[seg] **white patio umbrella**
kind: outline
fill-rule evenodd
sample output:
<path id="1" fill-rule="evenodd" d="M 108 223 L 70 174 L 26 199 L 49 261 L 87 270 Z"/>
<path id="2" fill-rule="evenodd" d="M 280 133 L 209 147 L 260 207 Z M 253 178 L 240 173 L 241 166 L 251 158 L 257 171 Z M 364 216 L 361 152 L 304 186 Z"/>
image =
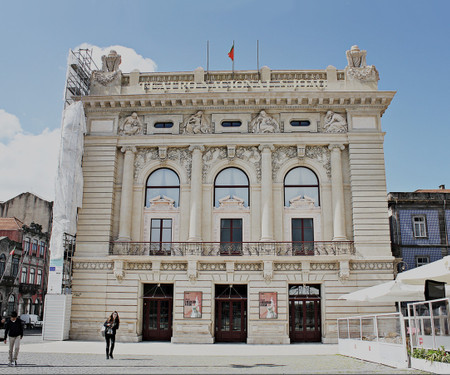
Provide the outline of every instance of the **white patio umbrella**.
<path id="1" fill-rule="evenodd" d="M 358 302 L 385 303 L 390 303 L 412 301 L 418 301 L 425 300 L 424 293 L 424 285 L 414 285 L 406 284 L 393 280 L 388 282 L 383 283 L 370 287 L 361 289 L 351 293 L 340 296 L 338 300 L 344 300 Z"/>
<path id="2" fill-rule="evenodd" d="M 446 256 L 446 257 L 434 262 L 415 268 L 398 274 L 396 281 L 406 284 L 414 284 L 424 286 L 425 284 L 425 280 L 431 280 L 443 282 L 450 284 L 450 256 Z"/>

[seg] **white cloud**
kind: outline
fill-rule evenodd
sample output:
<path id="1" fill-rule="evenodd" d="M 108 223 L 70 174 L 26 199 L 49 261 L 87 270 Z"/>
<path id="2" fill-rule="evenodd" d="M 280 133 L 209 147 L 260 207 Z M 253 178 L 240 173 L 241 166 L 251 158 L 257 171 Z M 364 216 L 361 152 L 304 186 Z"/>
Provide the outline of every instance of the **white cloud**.
<path id="1" fill-rule="evenodd" d="M 10 139 L 11 138 L 18 133 L 22 132 L 22 130 L 19 119 L 15 115 L 8 113 L 4 110 L 0 108 L 0 140 Z"/>
<path id="2" fill-rule="evenodd" d="M 137 53 L 134 49 L 118 45 L 111 46 L 102 48 L 88 43 L 83 43 L 73 49 L 75 51 L 79 49 L 92 49 L 93 59 L 97 65 L 100 70 L 102 66 L 101 57 L 104 55 L 108 55 L 111 50 L 115 50 L 121 57 L 122 62 L 119 68 L 122 72 L 127 73 L 131 72 L 132 70 L 137 69 L 142 72 L 152 72 L 157 70 L 157 64 L 153 60 L 149 58 L 145 58 Z"/>
<path id="3" fill-rule="evenodd" d="M 54 185 L 56 173 L 60 139 L 60 129 L 51 130 L 46 129 L 40 134 L 36 135 L 23 132 L 18 118 L 0 109 L 0 130 L 7 128 L 12 124 L 14 124 L 16 131 L 10 135 L 6 141 L 0 140 L 0 201 L 5 201 L 15 196 L 24 192 L 30 192 L 50 201 L 54 199 Z M 11 117 L 15 120 L 10 122 Z"/>

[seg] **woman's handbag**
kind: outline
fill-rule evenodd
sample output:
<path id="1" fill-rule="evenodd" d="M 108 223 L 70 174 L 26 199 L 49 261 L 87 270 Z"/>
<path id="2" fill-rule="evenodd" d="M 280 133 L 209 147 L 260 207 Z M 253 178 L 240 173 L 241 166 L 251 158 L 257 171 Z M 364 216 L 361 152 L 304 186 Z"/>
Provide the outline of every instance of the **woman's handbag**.
<path id="1" fill-rule="evenodd" d="M 106 327 L 103 325 L 102 325 L 101 330 L 101 334 L 104 338 L 105 335 Z"/>

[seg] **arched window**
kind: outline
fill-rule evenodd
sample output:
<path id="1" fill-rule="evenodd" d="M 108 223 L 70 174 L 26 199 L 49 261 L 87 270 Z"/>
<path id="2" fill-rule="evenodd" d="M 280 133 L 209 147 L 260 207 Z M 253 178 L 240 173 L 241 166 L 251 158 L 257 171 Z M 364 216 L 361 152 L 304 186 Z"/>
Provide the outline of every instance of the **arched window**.
<path id="1" fill-rule="evenodd" d="M 315 206 L 320 206 L 319 187 L 318 179 L 315 173 L 310 169 L 303 167 L 296 167 L 288 172 L 285 177 L 284 184 L 284 205 L 289 208 L 291 199 L 298 197 L 305 198 L 313 198 Z"/>
<path id="2" fill-rule="evenodd" d="M 19 257 L 17 256 L 13 256 L 11 267 L 11 276 L 16 277 L 18 273 L 19 269 Z"/>
<path id="3" fill-rule="evenodd" d="M 249 206 L 249 181 L 247 175 L 241 170 L 237 168 L 231 167 L 223 170 L 217 175 L 215 180 L 214 187 L 214 206 L 219 208 L 219 200 L 227 196 L 230 196 L 230 198 L 239 198 L 244 200 L 244 206 L 247 207 Z"/>
<path id="4" fill-rule="evenodd" d="M 30 268 L 29 281 L 28 283 L 30 284 L 34 284 L 35 282 L 35 270 L 34 268 Z"/>
<path id="5" fill-rule="evenodd" d="M 5 254 L 1 254 L 0 257 L 0 278 L 2 277 L 5 270 L 6 260 L 6 258 Z"/>
<path id="6" fill-rule="evenodd" d="M 37 270 L 37 275 L 36 284 L 40 286 L 41 286 L 42 282 L 42 270 L 40 269 Z"/>
<path id="7" fill-rule="evenodd" d="M 150 200 L 158 196 L 162 198 L 165 196 L 169 198 L 174 200 L 174 206 L 177 207 L 179 206 L 180 184 L 179 178 L 177 174 L 173 171 L 166 168 L 158 169 L 151 174 L 147 180 L 146 199 L 146 207 L 150 207 Z"/>

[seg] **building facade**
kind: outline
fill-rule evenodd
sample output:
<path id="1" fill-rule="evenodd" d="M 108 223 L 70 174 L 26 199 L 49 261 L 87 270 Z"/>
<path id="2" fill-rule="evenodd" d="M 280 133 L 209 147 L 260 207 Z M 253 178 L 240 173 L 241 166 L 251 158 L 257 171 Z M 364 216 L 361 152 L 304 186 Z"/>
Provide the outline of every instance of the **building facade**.
<path id="1" fill-rule="evenodd" d="M 388 199 L 391 233 L 391 239 L 393 255 L 398 258 L 402 258 L 403 268 L 410 269 L 438 260 L 445 256 L 449 255 L 450 227 L 450 208 L 448 204 L 450 197 L 450 190 L 441 185 L 439 189 L 420 189 L 413 192 L 392 192 L 388 194 Z"/>
<path id="2" fill-rule="evenodd" d="M 42 316 L 43 312 L 43 305 L 46 289 L 48 273 L 48 255 L 49 234 L 42 231 L 41 226 L 32 222 L 29 227 L 16 218 L 0 218 L 0 309 L 2 316 L 9 315 L 12 311 L 16 311 L 20 314 L 34 314 Z"/>
<path id="3" fill-rule="evenodd" d="M 394 96 L 394 91 L 378 91 L 378 71 L 366 63 L 366 52 L 354 46 L 347 53 L 348 66 L 343 71 L 331 66 L 323 70 L 279 70 L 205 72 L 202 68 L 189 72 L 123 74 L 119 69 L 120 57 L 113 51 L 103 58 L 102 71 L 93 71 L 89 95 L 82 97 L 87 123 L 82 167 L 84 180 L 83 202 L 78 217 L 76 248 L 73 260 L 72 301 L 70 337 L 74 339 L 99 339 L 99 324 L 115 309 L 120 313 L 122 325 L 118 333 L 121 341 L 164 340 L 180 343 L 210 343 L 222 341 L 240 341 L 250 343 L 335 342 L 337 337 L 336 318 L 348 315 L 393 311 L 393 305 L 361 306 L 337 300 L 340 295 L 393 278 L 394 262 L 390 245 L 381 118 Z"/>

